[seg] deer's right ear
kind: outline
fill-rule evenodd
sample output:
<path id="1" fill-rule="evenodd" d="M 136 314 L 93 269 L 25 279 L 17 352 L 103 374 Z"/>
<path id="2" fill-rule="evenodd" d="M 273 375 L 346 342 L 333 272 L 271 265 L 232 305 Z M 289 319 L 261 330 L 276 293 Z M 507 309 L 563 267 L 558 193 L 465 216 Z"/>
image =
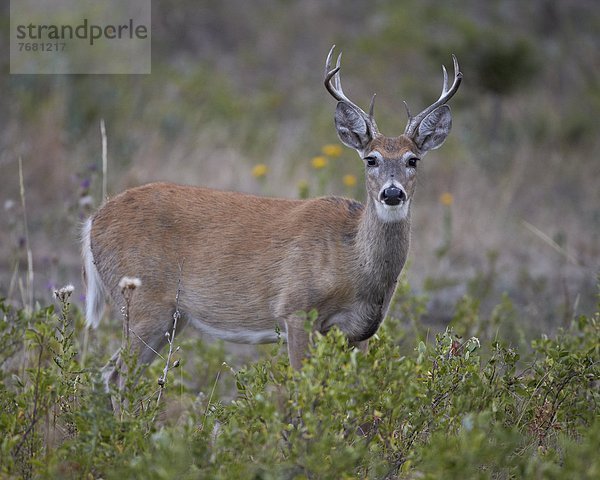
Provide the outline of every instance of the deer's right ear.
<path id="1" fill-rule="evenodd" d="M 365 119 L 363 113 L 355 107 L 340 100 L 337 105 L 335 115 L 335 124 L 339 138 L 345 145 L 359 151 L 363 151 L 372 139 L 372 134 L 370 126 Z"/>

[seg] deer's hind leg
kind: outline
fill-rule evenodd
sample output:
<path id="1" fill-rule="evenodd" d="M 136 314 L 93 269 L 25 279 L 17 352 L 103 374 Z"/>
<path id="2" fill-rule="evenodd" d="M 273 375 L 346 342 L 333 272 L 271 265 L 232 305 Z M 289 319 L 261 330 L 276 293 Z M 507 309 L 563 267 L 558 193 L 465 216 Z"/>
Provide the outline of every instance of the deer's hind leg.
<path id="1" fill-rule="evenodd" d="M 102 374 L 105 385 L 107 391 L 116 390 L 121 393 L 128 384 L 135 385 L 138 381 L 140 376 L 148 365 L 158 356 L 162 357 L 160 353 L 173 335 L 174 317 L 175 308 L 146 308 L 133 304 L 129 310 L 129 322 L 125 319 L 122 344 L 102 370 Z M 179 314 L 175 334 L 179 334 L 187 322 Z M 119 403 L 113 397 L 112 401 L 113 409 L 117 410 L 115 403 Z M 133 367 L 136 371 L 128 372 Z M 129 329 L 125 328 L 129 323 Z"/>

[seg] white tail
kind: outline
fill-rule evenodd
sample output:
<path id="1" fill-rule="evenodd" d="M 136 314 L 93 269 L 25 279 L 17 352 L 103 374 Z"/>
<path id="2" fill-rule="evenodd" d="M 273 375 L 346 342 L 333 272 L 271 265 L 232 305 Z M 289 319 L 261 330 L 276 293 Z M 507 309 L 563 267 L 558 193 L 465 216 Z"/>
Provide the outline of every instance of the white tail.
<path id="1" fill-rule="evenodd" d="M 82 230 L 82 253 L 86 294 L 86 326 L 89 327 L 97 328 L 104 311 L 106 300 L 105 298 L 103 284 L 95 265 L 93 255 L 91 248 L 91 237 L 92 221 L 90 217 L 84 224 Z"/>
<path id="2" fill-rule="evenodd" d="M 118 283 L 124 275 L 142 279 L 129 305 L 130 338 L 142 364 L 150 362 L 166 342 L 165 333 L 171 329 L 175 308 L 182 314 L 178 329 L 190 323 L 206 333 L 234 342 L 257 343 L 276 341 L 279 331 L 287 341 L 291 365 L 299 369 L 310 339 L 300 311 L 318 310 L 318 317 L 312 329 L 324 333 L 336 326 L 347 335 L 350 342 L 364 349 L 384 318 L 399 275 L 409 252 L 410 210 L 415 190 L 418 164 L 427 151 L 440 147 L 451 129 L 450 109 L 445 104 L 457 90 L 462 76 L 454 58 L 455 77 L 449 89 L 445 69 L 442 95 L 434 104 L 409 120 L 405 133 L 397 137 L 386 137 L 379 133 L 373 115 L 373 101 L 368 114 L 347 98 L 341 87 L 339 57 L 335 69 L 330 66 L 333 48 L 326 61 L 325 87 L 337 101 L 335 124 L 341 141 L 358 152 L 365 166 L 367 199 L 364 205 L 350 199 L 331 197 L 304 200 L 275 199 L 164 183 L 151 184 L 128 190 L 107 202 L 85 225 L 83 253 L 87 280 L 87 324 L 97 326 L 102 310 L 104 292 L 109 293 L 118 307 L 125 305 Z M 117 354 L 108 381 L 118 381 L 121 371 Z"/>

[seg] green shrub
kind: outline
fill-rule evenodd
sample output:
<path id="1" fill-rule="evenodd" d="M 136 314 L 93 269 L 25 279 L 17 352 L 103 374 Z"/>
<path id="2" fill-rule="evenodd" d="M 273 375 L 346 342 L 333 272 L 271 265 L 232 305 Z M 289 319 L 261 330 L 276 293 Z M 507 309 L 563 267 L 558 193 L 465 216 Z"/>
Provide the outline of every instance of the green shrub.
<path id="1" fill-rule="evenodd" d="M 70 312 L 66 301 L 58 315 L 51 306 L 29 314 L 2 304 L 1 343 L 7 352 L 0 378 L 0 426 L 4 435 L 0 448 L 0 473 L 5 476 L 80 478 L 411 478 L 596 478 L 600 470 L 597 447 L 600 436 L 598 379 L 600 371 L 600 316 L 582 317 L 552 338 L 544 336 L 533 341 L 530 350 L 516 350 L 498 341 L 460 338 L 449 329 L 432 340 L 417 340 L 411 352 L 390 337 L 402 329 L 391 318 L 372 340 L 368 355 L 351 348 L 337 329 L 325 336 L 317 335 L 301 372 L 291 370 L 282 344 L 269 347 L 261 359 L 242 369 L 222 369 L 223 351 L 218 347 L 203 348 L 194 340 L 195 365 L 219 370 L 202 384 L 172 379 L 173 392 L 167 389 L 162 403 L 156 401 L 156 371 L 152 367 L 139 383 L 128 385 L 124 412 L 116 417 L 109 408 L 98 368 L 81 365 L 77 335 L 79 312 Z M 221 374 L 235 381 L 237 394 L 233 401 L 223 401 L 227 393 L 216 387 Z M 482 331 L 471 307 L 457 306 L 457 316 L 469 311 L 468 330 Z M 402 291 L 396 308 L 409 311 L 421 303 Z M 185 413 L 170 417 L 164 408 L 179 400 L 186 406 Z M 16 336 L 16 328 L 27 328 L 26 335 Z M 195 388 L 202 388 L 206 394 L 198 396 Z"/>

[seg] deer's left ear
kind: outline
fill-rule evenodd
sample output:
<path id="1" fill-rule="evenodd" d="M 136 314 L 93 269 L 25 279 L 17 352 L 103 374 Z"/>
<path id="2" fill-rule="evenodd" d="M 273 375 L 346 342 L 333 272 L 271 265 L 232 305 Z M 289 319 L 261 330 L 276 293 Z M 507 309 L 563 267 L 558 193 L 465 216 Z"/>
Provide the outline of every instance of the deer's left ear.
<path id="1" fill-rule="evenodd" d="M 413 139 L 419 149 L 423 152 L 439 148 L 443 144 L 451 129 L 452 123 L 452 118 L 450 108 L 446 105 L 442 105 L 431 112 L 422 120 Z"/>

